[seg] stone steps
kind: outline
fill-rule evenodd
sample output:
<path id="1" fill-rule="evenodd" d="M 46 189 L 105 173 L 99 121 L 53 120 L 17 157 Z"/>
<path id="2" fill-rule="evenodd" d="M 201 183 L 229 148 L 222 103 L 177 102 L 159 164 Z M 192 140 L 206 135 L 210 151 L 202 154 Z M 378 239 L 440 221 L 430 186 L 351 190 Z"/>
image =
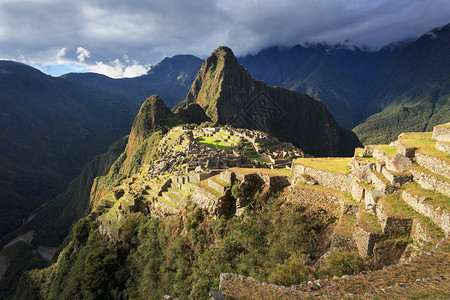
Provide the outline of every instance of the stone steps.
<path id="1" fill-rule="evenodd" d="M 175 206 L 180 206 L 184 205 L 185 201 L 185 200 L 177 196 L 172 193 L 168 192 L 164 192 L 162 193 L 162 197 L 167 203 L 171 203 Z"/>
<path id="2" fill-rule="evenodd" d="M 410 170 L 414 178 L 414 181 L 418 183 L 422 188 L 436 191 L 450 198 L 450 180 L 447 178 L 439 174 L 437 174 L 415 163 L 413 163 Z"/>
<path id="3" fill-rule="evenodd" d="M 216 175 L 208 179 L 208 186 L 216 191 L 221 194 L 224 194 L 228 186 L 227 182 L 224 181 L 220 179 L 220 175 Z"/>
<path id="4" fill-rule="evenodd" d="M 385 178 L 383 174 L 376 171 L 373 171 L 371 177 L 372 184 L 374 185 L 375 189 L 383 192 L 386 194 L 391 194 L 399 190 L 400 189 L 391 184 L 387 178 Z"/>
<path id="5" fill-rule="evenodd" d="M 382 168 L 381 174 L 394 186 L 398 188 L 400 187 L 407 182 L 409 182 L 413 180 L 413 176 L 410 171 L 402 172 L 398 172 L 390 171 L 386 168 Z"/>
<path id="6" fill-rule="evenodd" d="M 450 212 L 446 209 L 450 203 L 450 198 L 437 192 L 430 193 L 426 190 L 419 187 L 413 184 L 409 184 L 402 193 L 401 198 L 417 212 L 429 218 L 442 229 L 445 234 L 450 233 Z"/>
<path id="7" fill-rule="evenodd" d="M 172 186 L 168 188 L 168 192 L 183 200 L 185 200 L 187 197 L 187 193 L 173 186 Z"/>

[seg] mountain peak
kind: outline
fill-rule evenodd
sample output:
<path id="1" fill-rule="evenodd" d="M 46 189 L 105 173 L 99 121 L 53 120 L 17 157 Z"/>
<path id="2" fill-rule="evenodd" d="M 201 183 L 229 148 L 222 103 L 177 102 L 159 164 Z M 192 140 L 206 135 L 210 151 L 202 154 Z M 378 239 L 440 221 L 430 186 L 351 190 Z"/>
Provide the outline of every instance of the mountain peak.
<path id="1" fill-rule="evenodd" d="M 127 151 L 127 156 L 130 156 L 145 139 L 149 137 L 152 133 L 158 126 L 162 126 L 169 122 L 173 118 L 175 117 L 169 108 L 165 105 L 163 100 L 156 95 L 153 95 L 144 101 L 133 123 L 132 128 L 130 132 L 129 141 Z"/>
<path id="2" fill-rule="evenodd" d="M 207 116 L 214 122 L 218 124 L 229 124 L 235 127 L 262 131 L 275 136 L 282 140 L 291 142 L 303 149 L 308 153 L 316 155 L 352 155 L 354 147 L 360 145 L 358 138 L 350 133 L 346 133 L 339 126 L 323 104 L 304 94 L 300 94 L 286 89 L 270 87 L 262 82 L 254 80 L 249 73 L 237 60 L 230 48 L 222 46 L 214 51 L 203 64 L 188 94 L 184 104 L 197 103 L 203 108 Z M 353 136 L 345 139 L 348 134 Z"/>

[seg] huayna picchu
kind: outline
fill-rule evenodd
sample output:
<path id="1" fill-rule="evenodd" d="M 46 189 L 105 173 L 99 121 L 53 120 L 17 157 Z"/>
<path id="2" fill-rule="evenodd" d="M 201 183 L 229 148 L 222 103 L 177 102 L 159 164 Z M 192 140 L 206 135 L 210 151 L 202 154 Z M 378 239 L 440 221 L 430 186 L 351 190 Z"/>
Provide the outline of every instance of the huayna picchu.
<path id="1" fill-rule="evenodd" d="M 228 124 L 238 128 L 245 128 L 264 131 L 284 141 L 291 142 L 302 149 L 307 153 L 318 156 L 351 156 L 355 147 L 362 146 L 355 134 L 351 131 L 339 126 L 332 115 L 322 103 L 305 94 L 301 94 L 281 87 L 269 87 L 263 82 L 254 80 L 243 66 L 239 64 L 231 49 L 219 46 L 203 64 L 185 100 L 176 107 L 181 108 L 192 103 L 198 103 L 212 121 L 223 125 Z"/>

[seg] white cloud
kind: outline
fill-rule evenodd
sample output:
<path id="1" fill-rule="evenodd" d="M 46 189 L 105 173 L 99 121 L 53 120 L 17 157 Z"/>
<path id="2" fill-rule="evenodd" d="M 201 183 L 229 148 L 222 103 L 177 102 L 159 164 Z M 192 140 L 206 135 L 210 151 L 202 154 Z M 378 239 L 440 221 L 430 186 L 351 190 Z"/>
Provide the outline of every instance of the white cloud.
<path id="1" fill-rule="evenodd" d="M 87 50 L 82 47 L 78 47 L 76 53 L 78 54 L 77 58 L 79 62 L 84 62 L 86 58 L 90 58 L 90 51 Z"/>
<path id="2" fill-rule="evenodd" d="M 59 64 L 64 62 L 64 58 L 67 52 L 67 48 L 61 48 L 58 52 L 56 56 L 56 62 Z"/>
<path id="3" fill-rule="evenodd" d="M 135 77 L 146 74 L 148 72 L 149 68 L 142 65 L 137 61 L 133 61 L 131 65 L 126 65 L 118 59 L 114 60 L 107 64 L 98 61 L 93 65 L 87 66 L 91 71 L 105 75 L 114 78 L 128 78 Z"/>

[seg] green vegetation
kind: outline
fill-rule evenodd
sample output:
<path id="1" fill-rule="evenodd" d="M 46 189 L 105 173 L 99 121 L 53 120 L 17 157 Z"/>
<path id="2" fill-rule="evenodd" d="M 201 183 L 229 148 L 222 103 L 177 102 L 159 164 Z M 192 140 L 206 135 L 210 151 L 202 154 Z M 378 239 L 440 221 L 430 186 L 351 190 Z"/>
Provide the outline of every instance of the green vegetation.
<path id="1" fill-rule="evenodd" d="M 401 199 L 401 193 L 396 193 L 385 196 L 379 199 L 379 202 L 383 205 L 383 209 L 388 216 L 403 218 L 413 218 L 422 224 L 431 235 L 436 243 L 438 241 L 445 236 L 440 227 L 438 226 L 428 218 L 419 213 L 417 213 L 414 209 Z M 434 244 L 429 242 L 428 247 L 430 247 Z"/>
<path id="2" fill-rule="evenodd" d="M 233 147 L 229 145 L 228 144 L 228 143 L 223 140 L 218 139 L 214 137 L 200 137 L 196 139 L 196 141 L 197 143 L 208 147 L 213 148 L 224 150 L 232 149 Z"/>
<path id="3" fill-rule="evenodd" d="M 356 215 L 344 214 L 339 218 L 339 221 L 335 229 L 334 234 L 341 237 L 349 239 L 352 239 L 355 227 L 356 219 Z"/>
<path id="4" fill-rule="evenodd" d="M 444 210 L 450 211 L 450 198 L 438 192 L 432 190 L 424 189 L 418 184 L 415 182 L 409 182 L 402 187 L 408 192 L 418 196 L 421 197 L 425 196 L 427 198 L 425 202 L 435 207 L 440 207 Z"/>
<path id="5" fill-rule="evenodd" d="M 9 258 L 9 266 L 6 271 L 0 283 L 0 294 L 2 299 L 5 299 L 14 295 L 17 283 L 22 273 L 28 270 L 36 268 L 42 268 L 47 266 L 48 262 L 43 259 L 39 253 L 33 251 L 30 245 L 24 242 L 20 241 L 8 247 L 3 253 L 5 255 Z"/>
<path id="6" fill-rule="evenodd" d="M 410 132 L 408 133 L 404 133 L 399 141 L 406 146 L 411 147 L 415 147 L 419 148 L 415 152 L 436 157 L 450 164 L 450 154 L 437 150 L 435 147 L 436 142 L 431 138 L 432 134 L 431 132 L 425 133 Z"/>
<path id="7" fill-rule="evenodd" d="M 296 158 L 295 163 L 303 165 L 307 167 L 326 170 L 346 175 L 349 174 L 349 164 L 352 158 L 334 158 L 327 157 L 323 158 Z"/>
<path id="8" fill-rule="evenodd" d="M 284 203 L 283 198 L 274 197 L 267 199 L 255 198 L 253 209 L 247 211 L 243 217 L 213 219 L 195 205 L 188 206 L 181 223 L 178 216 L 168 217 L 164 222 L 146 217 L 139 213 L 128 215 L 120 232 L 121 243 L 112 244 L 103 236 L 98 233 L 95 222 L 81 220 L 75 228 L 72 241 L 60 255 L 56 264 L 46 269 L 27 272 L 19 282 L 18 299 L 25 299 L 32 293 L 46 299 L 77 298 L 136 298 L 159 299 L 166 294 L 184 299 L 207 297 L 209 290 L 218 288 L 219 273 L 224 272 L 233 272 L 280 284 L 289 285 L 306 279 L 313 275 L 313 264 L 321 254 L 318 240 L 329 225 L 321 214 L 310 211 L 294 203 Z"/>
<path id="9" fill-rule="evenodd" d="M 387 156 L 391 157 L 395 156 L 398 152 L 397 147 L 393 146 L 385 145 L 370 145 L 370 147 L 373 147 L 378 149 L 384 152 Z"/>
<path id="10" fill-rule="evenodd" d="M 369 268 L 368 264 L 361 258 L 357 252 L 335 252 L 328 256 L 325 260 L 325 266 L 318 272 L 318 276 L 322 278 L 322 277 L 331 278 L 334 276 L 353 275 L 358 274 L 363 271 Z"/>
<path id="11" fill-rule="evenodd" d="M 372 214 L 363 211 L 359 211 L 358 217 L 357 221 L 360 227 L 369 232 L 377 233 L 381 234 L 382 233 L 382 229 L 380 224 L 376 216 Z"/>

